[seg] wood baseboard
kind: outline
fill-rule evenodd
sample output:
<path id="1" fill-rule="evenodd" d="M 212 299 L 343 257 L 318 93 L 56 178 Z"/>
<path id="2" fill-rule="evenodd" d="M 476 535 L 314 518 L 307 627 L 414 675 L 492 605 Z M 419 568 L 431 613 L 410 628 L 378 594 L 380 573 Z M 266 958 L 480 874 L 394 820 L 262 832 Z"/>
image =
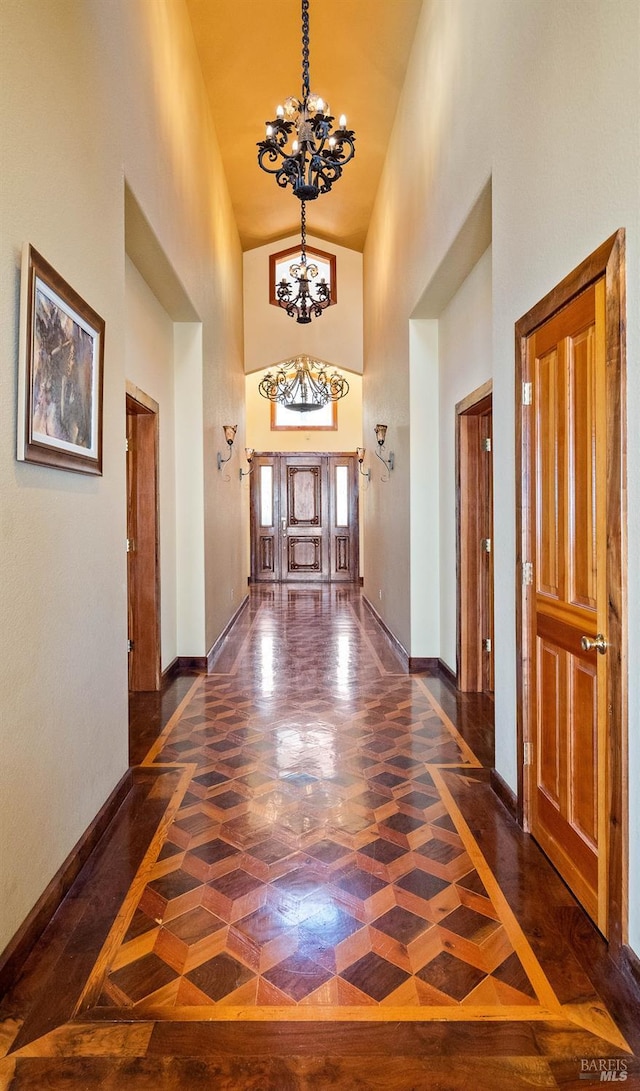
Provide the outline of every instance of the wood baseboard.
<path id="1" fill-rule="evenodd" d="M 130 768 L 120 780 L 98 813 L 49 883 L 21 926 L 0 956 L 0 996 L 15 982 L 28 955 L 44 931 L 131 789 L 134 781 L 134 771 Z"/>
<path id="2" fill-rule="evenodd" d="M 177 666 L 176 670 L 176 674 L 194 673 L 206 673 L 207 669 L 207 656 L 181 656 L 176 659 Z"/>
<path id="3" fill-rule="evenodd" d="M 428 673 L 436 676 L 439 672 L 439 659 L 436 657 L 419 657 L 409 656 L 408 661 L 408 666 L 410 673 Z"/>
<path id="4" fill-rule="evenodd" d="M 249 596 L 247 593 L 225 627 L 211 647 L 207 655 L 205 669 L 207 673 L 211 672 L 215 659 L 220 653 L 227 637 L 243 611 L 247 608 L 249 601 Z"/>
<path id="5" fill-rule="evenodd" d="M 385 633 L 400 656 L 405 664 L 409 667 L 409 656 L 405 648 L 384 621 L 366 595 L 362 594 L 362 600 L 366 606 L 374 616 L 379 625 Z"/>
<path id="6" fill-rule="evenodd" d="M 490 772 L 490 784 L 494 793 L 514 820 L 517 821 L 517 799 L 515 794 L 494 767 Z"/>
<path id="7" fill-rule="evenodd" d="M 247 607 L 250 597 L 246 595 L 220 635 L 213 644 L 206 656 L 177 656 L 167 668 L 162 673 L 161 686 L 162 690 L 178 675 L 189 673 L 208 673 L 215 659 L 220 652 L 227 636 L 241 613 Z"/>
<path id="8" fill-rule="evenodd" d="M 449 667 L 449 665 L 440 658 L 438 661 L 438 671 L 441 677 L 445 678 L 456 689 L 458 688 L 457 673 Z"/>
<path id="9" fill-rule="evenodd" d="M 180 662 L 179 657 L 175 657 L 171 663 L 162 671 L 161 678 L 161 690 L 165 690 L 172 680 L 174 678 L 180 674 Z"/>
<path id="10" fill-rule="evenodd" d="M 386 624 L 366 595 L 362 595 L 362 601 L 374 616 L 376 620 L 389 639 L 407 667 L 410 673 L 425 673 L 445 678 L 457 689 L 457 679 L 455 674 L 442 659 L 435 657 L 422 657 L 410 656 L 399 640 Z"/>

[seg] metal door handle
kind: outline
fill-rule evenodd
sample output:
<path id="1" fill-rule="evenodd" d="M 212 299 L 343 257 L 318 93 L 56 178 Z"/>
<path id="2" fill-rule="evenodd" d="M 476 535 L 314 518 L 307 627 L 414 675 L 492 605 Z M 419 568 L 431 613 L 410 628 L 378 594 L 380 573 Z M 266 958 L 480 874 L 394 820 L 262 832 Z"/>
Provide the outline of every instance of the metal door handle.
<path id="1" fill-rule="evenodd" d="M 586 652 L 589 651 L 596 650 L 601 654 L 605 654 L 609 645 L 605 638 L 602 634 L 597 634 L 595 638 L 592 639 L 585 635 L 581 637 L 581 649 Z"/>
<path id="2" fill-rule="evenodd" d="M 283 533 L 285 533 L 287 528 L 287 521 L 286 517 L 282 517 L 281 521 L 282 529 Z"/>

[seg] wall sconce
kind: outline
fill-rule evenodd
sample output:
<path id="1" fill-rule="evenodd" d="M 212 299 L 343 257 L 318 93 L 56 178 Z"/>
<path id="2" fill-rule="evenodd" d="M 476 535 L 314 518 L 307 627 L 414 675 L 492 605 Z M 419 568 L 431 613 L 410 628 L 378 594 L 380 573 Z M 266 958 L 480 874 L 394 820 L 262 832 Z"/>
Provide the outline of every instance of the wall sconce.
<path id="1" fill-rule="evenodd" d="M 255 451 L 251 448 L 245 447 L 245 454 L 246 460 L 249 465 L 249 469 L 247 471 L 243 471 L 240 467 L 239 476 L 241 481 L 244 476 L 249 476 L 253 471 L 253 459 Z"/>
<path id="2" fill-rule="evenodd" d="M 375 430 L 378 448 L 376 452 L 377 457 L 382 461 L 387 468 L 387 477 L 382 478 L 383 481 L 388 480 L 390 472 L 394 470 L 394 452 L 390 450 L 388 458 L 384 458 L 382 452 L 385 442 L 388 425 L 384 424 L 376 424 Z"/>
<path id="3" fill-rule="evenodd" d="M 229 449 L 227 457 L 224 459 L 219 451 L 217 455 L 217 467 L 220 472 L 223 464 L 229 461 L 232 455 L 232 449 L 238 425 L 223 425 L 223 429 L 226 441 Z"/>
<path id="4" fill-rule="evenodd" d="M 366 449 L 359 447 L 357 449 L 357 455 L 359 466 L 359 473 L 367 479 L 367 481 L 370 481 L 371 473 L 370 469 L 366 470 L 366 471 L 362 469 L 362 465 L 364 460 Z"/>

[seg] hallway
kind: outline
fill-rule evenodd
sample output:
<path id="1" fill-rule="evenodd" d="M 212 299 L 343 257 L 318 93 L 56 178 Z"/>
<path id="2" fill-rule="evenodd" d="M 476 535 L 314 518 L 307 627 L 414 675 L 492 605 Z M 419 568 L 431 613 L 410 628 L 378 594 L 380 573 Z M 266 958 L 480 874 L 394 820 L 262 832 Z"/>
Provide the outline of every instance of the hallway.
<path id="1" fill-rule="evenodd" d="M 254 588 L 210 675 L 196 677 L 135 774 L 133 790 L 27 964 L 25 975 L 2 1005 L 0 1088 L 26 1088 L 182 1089 L 440 1088 L 578 1087 L 599 1064 L 626 1075 L 626 1087 L 640 1086 L 637 1003 L 609 961 L 604 943 L 532 841 L 522 834 L 489 788 L 491 702 L 454 693 L 441 679 L 409 674 L 353 587 L 275 585 Z"/>

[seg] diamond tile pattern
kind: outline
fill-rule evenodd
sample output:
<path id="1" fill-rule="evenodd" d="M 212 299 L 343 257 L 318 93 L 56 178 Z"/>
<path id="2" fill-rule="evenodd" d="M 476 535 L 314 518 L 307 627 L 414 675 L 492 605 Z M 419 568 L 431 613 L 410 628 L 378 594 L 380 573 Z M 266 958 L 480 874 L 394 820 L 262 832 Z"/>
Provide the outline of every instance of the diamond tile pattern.
<path id="1" fill-rule="evenodd" d="M 136 904 L 132 906 L 102 995 L 104 1004 L 156 1008 L 259 1006 L 292 1009 L 298 1006 L 425 1006 L 473 1003 L 474 991 L 490 979 L 482 995 L 499 997 L 494 1003 L 536 1005 L 536 995 L 431 774 L 438 765 L 469 766 L 475 760 L 434 703 L 423 680 L 402 673 L 389 652 L 381 659 L 353 608 L 348 590 L 334 589 L 332 614 L 323 613 L 323 597 L 315 588 L 266 588 L 247 637 L 229 673 L 202 677 L 170 731 L 151 752 L 148 762 L 189 766 L 193 774 Z"/>

